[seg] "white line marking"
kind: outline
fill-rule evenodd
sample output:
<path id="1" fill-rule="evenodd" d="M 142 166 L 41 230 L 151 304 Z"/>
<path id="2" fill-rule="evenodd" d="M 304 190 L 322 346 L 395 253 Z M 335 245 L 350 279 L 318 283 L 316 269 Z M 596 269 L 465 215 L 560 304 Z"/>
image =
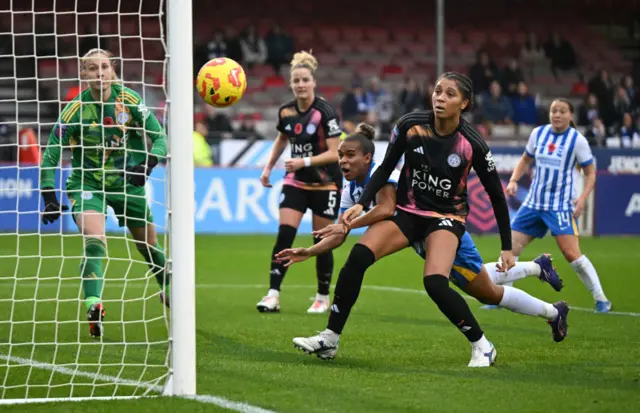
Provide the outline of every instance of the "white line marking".
<path id="1" fill-rule="evenodd" d="M 212 289 L 219 288 L 240 289 L 265 288 L 269 288 L 269 286 L 265 284 L 206 284 L 197 284 L 196 288 Z M 362 288 L 369 290 L 402 293 L 427 295 L 425 290 L 417 290 L 399 287 L 368 285 L 363 285 Z M 636 312 L 631 312 L 612 311 L 602 314 L 636 317 L 640 317 L 640 313 Z M 312 289 L 316 287 L 315 285 L 290 285 L 286 284 L 285 289 Z M 594 309 L 590 308 L 570 306 L 571 310 L 586 312 L 595 314 Z M 477 301 L 476 299 L 470 296 L 464 294 L 462 295 L 466 300 Z"/>
<path id="2" fill-rule="evenodd" d="M 56 282 L 44 282 L 38 283 L 18 281 L 15 285 L 14 282 L 0 282 L 0 287 L 13 288 L 16 284 L 20 287 L 57 288 L 67 289 L 69 288 L 78 289 L 79 287 L 67 283 L 60 285 Z M 213 289 L 217 288 L 228 289 L 255 289 L 268 288 L 268 284 L 228 284 L 202 283 L 195 286 L 199 289 Z M 426 294 L 425 290 L 417 290 L 399 287 L 368 285 L 362 285 L 363 289 L 401 293 L 418 294 Z M 107 280 L 104 286 L 105 289 L 114 288 L 121 289 L 124 282 L 123 278 L 114 280 Z M 640 317 L 640 312 L 611 311 L 603 314 L 636 317 Z M 290 285 L 286 284 L 286 289 L 299 289 L 314 288 L 316 285 Z M 569 306 L 573 310 L 591 313 L 595 313 L 593 308 Z M 145 288 L 145 285 L 137 284 L 128 284 L 127 289 Z M 462 294 L 466 300 L 477 301 L 475 298 Z M 11 299 L 0 299 L 0 302 L 4 301 L 8 301 Z M 110 285 L 109 281 L 119 283 Z"/>
<path id="3" fill-rule="evenodd" d="M 146 390 L 161 393 L 164 387 L 154 384 L 146 383 L 112 376 L 87 372 L 53 364 L 24 358 L 0 354 L 0 360 L 4 360 L 9 364 L 10 362 L 44 370 L 52 371 L 64 375 L 85 377 L 90 379 L 119 384 L 125 386 L 139 387 Z M 276 413 L 276 412 L 241 402 L 232 401 L 225 398 L 211 395 L 197 395 L 183 398 L 216 405 L 220 407 L 243 413 Z M 61 401 L 73 401 L 75 399 L 53 398 L 51 399 L 12 399 L 0 400 L 0 405 L 5 404 L 30 403 Z M 83 398 L 74 398 L 78 401 L 89 400 L 110 400 L 131 398 L 132 397 L 94 398 Z"/>

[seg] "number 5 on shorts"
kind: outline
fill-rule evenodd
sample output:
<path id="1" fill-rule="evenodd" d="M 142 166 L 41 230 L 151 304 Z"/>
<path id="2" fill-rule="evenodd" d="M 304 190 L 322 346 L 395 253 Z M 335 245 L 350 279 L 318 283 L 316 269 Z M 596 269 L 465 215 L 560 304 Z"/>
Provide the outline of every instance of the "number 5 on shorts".
<path id="1" fill-rule="evenodd" d="M 328 207 L 333 209 L 336 205 L 336 196 L 337 192 L 335 191 L 331 191 L 330 190 L 329 195 Z"/>

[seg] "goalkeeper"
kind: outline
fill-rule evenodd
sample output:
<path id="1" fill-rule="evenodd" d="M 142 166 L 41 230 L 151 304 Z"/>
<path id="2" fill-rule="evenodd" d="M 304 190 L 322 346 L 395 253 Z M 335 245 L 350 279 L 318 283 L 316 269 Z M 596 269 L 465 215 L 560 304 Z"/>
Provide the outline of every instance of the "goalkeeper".
<path id="1" fill-rule="evenodd" d="M 165 257 L 158 242 L 152 216 L 146 201 L 145 183 L 152 170 L 166 154 L 166 135 L 160 123 L 146 107 L 137 93 L 123 86 L 118 79 L 112 53 L 101 49 L 92 49 L 81 58 L 81 76 L 89 86 L 63 109 L 48 141 L 41 165 L 40 184 L 44 204 L 43 223 L 48 224 L 58 220 L 62 210 L 54 189 L 54 175 L 59 163 L 62 147 L 70 147 L 72 154 L 72 171 L 66 182 L 67 195 L 71 202 L 72 216 L 84 238 L 84 251 L 81 269 L 82 283 L 91 336 L 98 337 L 104 334 L 102 322 L 106 312 L 101 301 L 103 281 L 103 261 L 106 249 L 105 224 L 107 206 L 113 208 L 121 226 L 127 226 L 140 253 L 144 257 L 161 288 L 160 298 L 168 307 L 170 275 L 165 269 Z M 145 137 L 149 137 L 153 143 L 148 152 Z"/>

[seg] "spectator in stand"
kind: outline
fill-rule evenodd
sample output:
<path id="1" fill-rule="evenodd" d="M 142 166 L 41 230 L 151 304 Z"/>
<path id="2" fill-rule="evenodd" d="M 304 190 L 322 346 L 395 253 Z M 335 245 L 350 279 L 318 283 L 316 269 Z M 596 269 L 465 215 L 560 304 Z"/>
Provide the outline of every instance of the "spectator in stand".
<path id="1" fill-rule="evenodd" d="M 518 60 L 512 57 L 509 62 L 503 73 L 503 86 L 505 93 L 508 97 L 517 97 L 519 94 L 519 84 L 524 81 L 524 76 L 522 70 L 519 66 Z"/>
<path id="2" fill-rule="evenodd" d="M 521 81 L 517 87 L 518 94 L 511 99 L 511 103 L 513 108 L 513 122 L 518 125 L 537 125 L 537 109 L 535 99 L 528 91 L 528 87 L 525 82 Z"/>
<path id="3" fill-rule="evenodd" d="M 496 65 L 491 60 L 489 54 L 485 51 L 479 51 L 477 55 L 477 60 L 470 70 L 470 77 L 473 83 L 474 91 L 475 94 L 480 94 L 489 91 L 489 85 L 495 80 L 500 80 L 500 73 Z"/>
<path id="4" fill-rule="evenodd" d="M 613 102 L 614 94 L 614 89 L 609 74 L 606 70 L 600 70 L 596 76 L 589 81 L 589 93 L 593 93 L 598 99 L 600 117 L 606 128 L 613 126 L 616 120 L 615 109 Z"/>
<path id="5" fill-rule="evenodd" d="M 628 112 L 623 115 L 622 122 L 622 126 L 620 127 L 619 134 L 621 141 L 621 146 L 625 148 L 640 148 L 640 132 L 637 125 L 635 123 L 631 113 Z"/>
<path id="6" fill-rule="evenodd" d="M 545 53 L 542 45 L 538 42 L 536 34 L 532 32 L 528 32 L 522 48 L 520 52 L 520 56 L 523 62 L 532 63 L 543 60 L 545 57 Z"/>
<path id="7" fill-rule="evenodd" d="M 195 130 L 193 132 L 193 136 L 194 166 L 199 167 L 209 167 L 213 166 L 212 153 L 211 148 L 206 139 L 208 133 L 207 124 L 203 121 L 204 115 L 196 114 Z"/>
<path id="8" fill-rule="evenodd" d="M 416 82 L 413 78 L 407 77 L 400 93 L 399 99 L 400 111 L 402 115 L 411 112 L 423 109 L 423 101 L 424 97 L 420 91 Z"/>
<path id="9" fill-rule="evenodd" d="M 424 110 L 433 110 L 432 96 L 434 91 L 434 86 L 435 82 L 433 82 L 429 79 L 426 79 L 424 84 L 423 91 L 423 106 Z"/>
<path id="10" fill-rule="evenodd" d="M 594 119 L 599 118 L 599 110 L 598 99 L 595 94 L 591 93 L 585 97 L 584 102 L 580 107 L 578 111 L 578 117 L 577 124 L 580 126 L 586 126 L 591 124 Z"/>
<path id="11" fill-rule="evenodd" d="M 573 96 L 586 96 L 588 93 L 588 86 L 585 81 L 584 78 L 584 74 L 579 72 L 578 77 L 578 81 L 572 85 L 572 88 L 570 94 Z"/>
<path id="12" fill-rule="evenodd" d="M 375 101 L 369 100 L 368 96 L 365 92 L 360 79 L 354 79 L 351 91 L 346 94 L 341 104 L 341 109 L 344 126 L 344 130 L 348 135 L 354 131 L 357 124 L 364 121 L 370 112 L 374 111 L 375 107 Z"/>
<path id="13" fill-rule="evenodd" d="M 520 58 L 524 67 L 529 69 L 529 74 L 532 78 L 535 64 L 545 59 L 545 55 L 544 50 L 540 43 L 538 42 L 536 34 L 532 32 L 529 32 L 520 51 Z"/>
<path id="14" fill-rule="evenodd" d="M 369 114 L 365 122 L 372 125 L 376 125 L 380 127 L 382 133 L 387 133 L 391 132 L 390 122 L 391 122 L 393 114 L 393 103 L 391 95 L 383 88 L 380 79 L 375 76 L 370 81 L 370 85 L 368 90 L 366 93 L 367 97 L 367 101 L 373 103 L 373 110 Z"/>
<path id="15" fill-rule="evenodd" d="M 194 53 L 194 71 L 196 74 L 205 63 L 215 58 L 228 56 L 228 43 L 221 31 L 216 31 L 213 35 L 212 39 L 208 41 L 208 42 L 197 47 Z"/>
<path id="16" fill-rule="evenodd" d="M 207 43 L 206 48 L 207 55 L 206 58 L 207 61 L 217 58 L 222 57 L 226 57 L 227 55 L 228 43 L 221 31 L 214 32 L 214 34 L 212 39 Z"/>
<path id="17" fill-rule="evenodd" d="M 626 91 L 631 101 L 633 106 L 639 106 L 639 99 L 640 97 L 634 85 L 634 81 L 632 75 L 625 75 L 621 80 L 621 85 Z"/>
<path id="18" fill-rule="evenodd" d="M 15 164 L 18 160 L 18 154 L 17 135 L 16 126 L 13 119 L 4 118 L 0 118 L 0 161 L 5 162 L 12 162 Z"/>
<path id="19" fill-rule="evenodd" d="M 577 68 L 577 60 L 575 52 L 571 43 L 564 39 L 562 37 L 558 32 L 554 32 L 544 46 L 545 54 L 547 58 L 551 61 L 551 69 L 556 78 L 559 76 L 559 71 L 568 71 Z"/>
<path id="20" fill-rule="evenodd" d="M 605 145 L 606 135 L 606 130 L 604 124 L 600 118 L 597 117 L 592 119 L 591 123 L 588 126 L 584 135 L 587 139 L 590 146 L 596 147 Z"/>
<path id="21" fill-rule="evenodd" d="M 224 34 L 224 39 L 226 43 L 226 56 L 238 62 L 243 62 L 243 53 L 239 38 L 235 30 L 232 26 L 226 26 Z"/>
<path id="22" fill-rule="evenodd" d="M 622 123 L 623 117 L 625 114 L 631 111 L 631 102 L 628 95 L 626 91 L 623 87 L 616 88 L 616 93 L 613 104 L 615 109 L 615 126 L 617 130 Z"/>
<path id="23" fill-rule="evenodd" d="M 490 93 L 486 93 L 482 96 L 481 109 L 481 117 L 482 121 L 492 124 L 509 124 L 513 123 L 514 112 L 511 103 L 507 97 L 502 94 L 500 83 L 496 80 L 490 84 Z"/>
<path id="24" fill-rule="evenodd" d="M 240 138 L 245 139 L 264 140 L 266 138 L 256 130 L 256 115 L 246 114 L 241 117 L 241 123 L 240 127 L 238 131 L 242 133 Z"/>
<path id="25" fill-rule="evenodd" d="M 282 65 L 288 64 L 292 57 L 294 50 L 293 39 L 288 34 L 284 33 L 281 27 L 276 24 L 272 28 L 267 35 L 265 41 L 267 47 L 268 63 L 272 65 L 277 75 L 279 75 Z"/>
<path id="26" fill-rule="evenodd" d="M 217 112 L 214 106 L 206 105 L 206 123 L 208 131 L 207 140 L 211 147 L 213 160 L 215 164 L 219 164 L 220 147 L 222 139 L 231 138 L 232 136 L 233 128 L 230 120 L 226 114 Z"/>
<path id="27" fill-rule="evenodd" d="M 250 70 L 255 64 L 265 64 L 267 57 L 267 50 L 265 42 L 258 34 L 254 25 L 250 25 L 245 30 L 240 40 L 240 44 L 242 51 L 244 65 Z"/>

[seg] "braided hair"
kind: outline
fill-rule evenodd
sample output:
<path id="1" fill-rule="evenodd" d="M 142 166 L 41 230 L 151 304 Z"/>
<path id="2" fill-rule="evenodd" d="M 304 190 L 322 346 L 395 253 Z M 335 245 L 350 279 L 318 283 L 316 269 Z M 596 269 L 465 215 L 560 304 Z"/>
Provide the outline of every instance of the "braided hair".
<path id="1" fill-rule="evenodd" d="M 472 108 L 473 104 L 473 84 L 470 78 L 467 76 L 458 72 L 446 72 L 440 75 L 439 79 L 446 79 L 453 80 L 456 84 L 458 88 L 464 99 L 468 100 L 468 105 L 461 111 L 464 113 L 468 111 Z"/>

